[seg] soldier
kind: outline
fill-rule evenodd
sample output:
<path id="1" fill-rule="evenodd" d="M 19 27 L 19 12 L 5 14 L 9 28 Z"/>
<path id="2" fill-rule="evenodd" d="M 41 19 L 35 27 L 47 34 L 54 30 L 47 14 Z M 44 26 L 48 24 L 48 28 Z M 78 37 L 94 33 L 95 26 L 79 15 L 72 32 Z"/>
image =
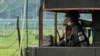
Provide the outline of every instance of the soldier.
<path id="1" fill-rule="evenodd" d="M 67 11 L 67 12 L 65 16 L 66 17 L 63 23 L 62 32 L 61 38 L 59 39 L 60 41 L 58 45 L 63 46 L 77 47 L 82 46 L 88 46 L 89 44 L 88 38 L 86 36 L 81 26 L 78 22 L 78 20 L 80 16 L 78 11 L 77 11 L 71 10 L 73 11 Z"/>

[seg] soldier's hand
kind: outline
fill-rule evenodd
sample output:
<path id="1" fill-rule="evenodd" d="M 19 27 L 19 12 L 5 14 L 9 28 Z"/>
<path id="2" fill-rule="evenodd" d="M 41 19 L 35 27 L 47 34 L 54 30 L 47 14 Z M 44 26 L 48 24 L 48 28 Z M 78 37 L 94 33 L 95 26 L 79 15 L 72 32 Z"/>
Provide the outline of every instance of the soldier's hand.
<path id="1" fill-rule="evenodd" d="M 64 39 L 62 36 L 59 40 L 60 41 Z"/>

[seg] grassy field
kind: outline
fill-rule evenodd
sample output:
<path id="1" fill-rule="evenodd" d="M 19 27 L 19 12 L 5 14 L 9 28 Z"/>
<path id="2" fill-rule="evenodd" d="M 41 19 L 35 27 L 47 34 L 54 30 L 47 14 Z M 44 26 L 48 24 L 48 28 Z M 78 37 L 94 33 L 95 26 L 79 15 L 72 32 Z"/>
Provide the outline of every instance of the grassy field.
<path id="1" fill-rule="evenodd" d="M 13 31 L 8 32 L 6 31 L 6 33 L 4 33 L 4 36 L 2 36 L 2 34 L 0 35 L 0 56 L 18 56 L 18 53 L 19 53 L 18 35 L 17 35 L 17 30 L 13 32 Z M 38 30 L 30 30 L 28 31 L 28 40 L 29 42 L 28 42 L 29 47 L 32 47 L 32 46 L 38 46 L 39 43 L 38 43 Z M 21 35 L 23 40 L 22 42 L 23 54 L 24 54 L 24 50 L 26 48 L 26 31 L 24 29 L 23 34 L 22 31 L 20 31 L 21 32 Z M 54 33 L 53 33 L 53 30 L 44 30 L 44 32 L 45 34 L 44 35 L 49 35 L 49 34 L 52 34 L 53 35 Z M 9 36 L 5 36 L 5 35 L 9 35 Z M 10 34 L 10 35 L 9 34 Z"/>
<path id="2" fill-rule="evenodd" d="M 2 37 L 4 36 L 0 37 L 0 56 L 17 56 L 19 51 L 19 47 L 18 40 L 17 31 L 15 31 L 11 36 L 7 37 Z M 30 46 L 37 45 L 38 45 L 38 36 L 36 39 L 36 35 L 38 35 L 38 33 L 35 33 L 35 34 L 31 31 L 33 30 L 29 30 L 29 34 L 28 32 L 29 38 L 28 37 L 29 41 L 28 45 Z M 23 51 L 26 46 L 26 32 L 25 30 L 22 34 L 21 32 L 22 39 L 23 37 L 22 45 Z M 7 32 L 10 33 L 12 32 Z"/>

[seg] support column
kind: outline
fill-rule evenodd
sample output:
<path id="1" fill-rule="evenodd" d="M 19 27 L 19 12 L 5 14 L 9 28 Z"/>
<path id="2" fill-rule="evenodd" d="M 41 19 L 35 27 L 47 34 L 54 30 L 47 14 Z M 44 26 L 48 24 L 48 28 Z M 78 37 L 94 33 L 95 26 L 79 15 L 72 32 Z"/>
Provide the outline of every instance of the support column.
<path id="1" fill-rule="evenodd" d="M 44 6 L 41 6 L 39 12 L 39 47 L 42 47 L 43 45 L 43 8 L 42 7 Z"/>
<path id="2" fill-rule="evenodd" d="M 57 12 L 55 12 L 54 24 L 54 42 L 56 46 L 57 44 Z"/>

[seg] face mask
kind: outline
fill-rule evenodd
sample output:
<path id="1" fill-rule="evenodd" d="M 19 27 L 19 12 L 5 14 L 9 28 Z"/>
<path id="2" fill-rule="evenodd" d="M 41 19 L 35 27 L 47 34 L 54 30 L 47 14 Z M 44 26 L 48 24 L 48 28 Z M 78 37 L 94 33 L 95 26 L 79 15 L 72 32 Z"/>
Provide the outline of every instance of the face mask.
<path id="1" fill-rule="evenodd" d="M 70 26 L 73 24 L 70 22 L 68 22 L 67 25 Z"/>

